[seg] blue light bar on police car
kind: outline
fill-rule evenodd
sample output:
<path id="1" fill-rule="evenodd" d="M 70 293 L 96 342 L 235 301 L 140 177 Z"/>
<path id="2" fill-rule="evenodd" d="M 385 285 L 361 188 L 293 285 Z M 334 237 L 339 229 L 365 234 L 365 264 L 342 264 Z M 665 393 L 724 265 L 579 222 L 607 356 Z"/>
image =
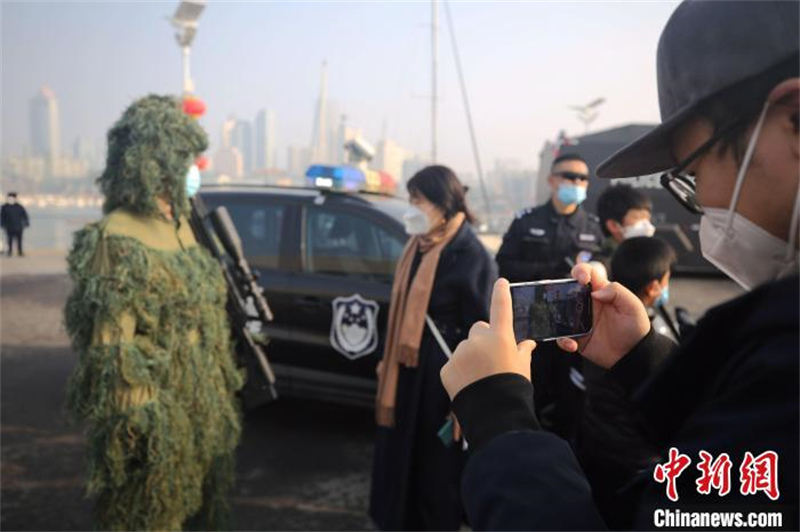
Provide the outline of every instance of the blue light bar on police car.
<path id="1" fill-rule="evenodd" d="M 323 188 L 344 191 L 358 191 L 364 188 L 366 182 L 366 178 L 363 172 L 355 167 L 344 165 L 312 165 L 307 169 L 306 176 L 308 184 L 316 188 Z"/>

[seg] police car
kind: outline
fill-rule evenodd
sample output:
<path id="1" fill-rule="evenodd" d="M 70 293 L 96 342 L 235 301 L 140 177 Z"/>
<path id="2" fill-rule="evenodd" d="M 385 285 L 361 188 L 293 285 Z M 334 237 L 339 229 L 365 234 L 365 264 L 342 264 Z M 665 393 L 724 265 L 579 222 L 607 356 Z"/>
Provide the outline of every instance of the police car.
<path id="1" fill-rule="evenodd" d="M 394 269 L 406 241 L 402 218 L 407 202 L 381 193 L 355 191 L 344 172 L 309 169 L 309 182 L 317 187 L 293 188 L 265 186 L 221 186 L 203 187 L 199 195 L 206 208 L 226 207 L 239 233 L 247 259 L 256 273 L 275 317 L 265 330 L 270 339 L 267 353 L 276 375 L 278 388 L 282 396 L 306 397 L 332 402 L 370 407 L 374 404 L 376 383 L 375 368 L 382 352 Z"/>

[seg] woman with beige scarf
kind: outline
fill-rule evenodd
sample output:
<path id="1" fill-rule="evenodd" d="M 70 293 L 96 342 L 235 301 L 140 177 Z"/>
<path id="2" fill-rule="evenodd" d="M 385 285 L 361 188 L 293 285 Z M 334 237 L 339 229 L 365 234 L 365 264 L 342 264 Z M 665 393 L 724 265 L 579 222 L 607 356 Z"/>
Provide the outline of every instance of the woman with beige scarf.
<path id="1" fill-rule="evenodd" d="M 473 217 L 465 202 L 466 189 L 450 169 L 442 166 L 430 166 L 417 173 L 407 184 L 411 206 L 404 218 L 410 238 L 395 271 L 383 359 L 378 368 L 378 391 L 376 401 L 377 433 L 370 505 L 370 514 L 381 530 L 458 530 L 462 522 L 460 478 L 465 456 L 457 424 L 452 424 L 452 434 L 440 430 L 450 417 L 450 402 L 438 375 L 448 358 L 426 321 L 426 314 L 451 351 L 466 337 L 472 324 L 488 317 L 492 286 L 497 276 L 495 263 L 472 230 Z"/>

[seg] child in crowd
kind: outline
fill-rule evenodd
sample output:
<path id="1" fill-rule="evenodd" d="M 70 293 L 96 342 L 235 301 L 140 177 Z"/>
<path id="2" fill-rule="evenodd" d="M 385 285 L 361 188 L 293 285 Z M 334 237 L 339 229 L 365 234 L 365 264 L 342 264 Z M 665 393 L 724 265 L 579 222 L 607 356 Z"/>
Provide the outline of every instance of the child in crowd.
<path id="1" fill-rule="evenodd" d="M 602 244 L 600 253 L 593 256 L 592 260 L 600 263 L 608 270 L 610 266 L 611 257 L 620 243 L 627 239 L 644 236 L 649 237 L 655 235 L 655 227 L 651 224 L 652 204 L 649 198 L 642 192 L 627 185 L 608 186 L 597 199 L 597 214 L 600 220 L 601 229 L 606 237 Z"/>
<path id="2" fill-rule="evenodd" d="M 608 371 L 584 359 L 584 377 L 586 389 L 584 415 L 576 450 L 587 477 L 592 485 L 595 501 L 610 529 L 628 529 L 633 525 L 636 487 L 631 485 L 636 483 L 638 473 L 649 468 L 660 459 L 654 447 L 650 445 L 641 430 L 626 391 L 606 376 Z M 639 297 L 652 313 L 653 328 L 662 334 L 671 332 L 668 326 L 653 317 L 668 300 L 671 269 L 676 259 L 675 251 L 665 242 L 657 238 L 634 237 L 619 244 L 611 260 L 612 280 L 617 281 Z M 604 231 L 610 225 L 603 223 Z M 674 335 L 666 334 L 674 339 Z"/>

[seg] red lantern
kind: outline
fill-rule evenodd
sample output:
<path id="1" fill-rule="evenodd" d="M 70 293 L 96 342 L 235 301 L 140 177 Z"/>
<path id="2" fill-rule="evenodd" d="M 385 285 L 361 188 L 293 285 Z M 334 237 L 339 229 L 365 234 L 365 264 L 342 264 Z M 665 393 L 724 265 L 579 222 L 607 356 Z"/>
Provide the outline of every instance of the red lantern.
<path id="1" fill-rule="evenodd" d="M 207 169 L 209 165 L 209 159 L 204 156 L 200 156 L 196 159 L 195 163 L 197 166 L 199 170 L 203 171 Z"/>
<path id="2" fill-rule="evenodd" d="M 204 102 L 200 99 L 194 96 L 185 96 L 183 102 L 183 109 L 185 113 L 191 116 L 196 119 L 200 118 L 204 114 L 206 110 L 206 106 Z"/>

